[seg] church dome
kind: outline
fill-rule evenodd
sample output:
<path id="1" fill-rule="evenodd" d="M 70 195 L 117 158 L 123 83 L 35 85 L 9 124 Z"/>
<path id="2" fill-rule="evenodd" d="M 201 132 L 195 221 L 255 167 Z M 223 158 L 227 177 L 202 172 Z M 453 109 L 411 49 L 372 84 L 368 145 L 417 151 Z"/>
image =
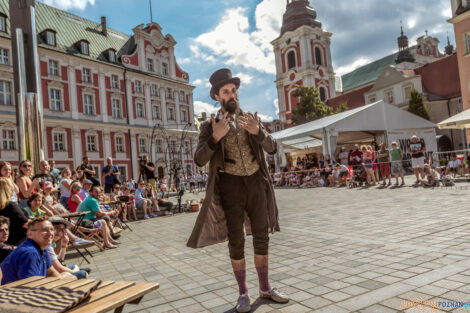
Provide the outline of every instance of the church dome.
<path id="1" fill-rule="evenodd" d="M 321 23 L 315 20 L 317 16 L 316 12 L 309 4 L 309 0 L 288 0 L 287 4 L 286 11 L 283 16 L 283 24 L 281 30 L 281 37 L 285 32 L 292 31 L 298 28 L 305 25 L 313 27 L 321 27 Z"/>

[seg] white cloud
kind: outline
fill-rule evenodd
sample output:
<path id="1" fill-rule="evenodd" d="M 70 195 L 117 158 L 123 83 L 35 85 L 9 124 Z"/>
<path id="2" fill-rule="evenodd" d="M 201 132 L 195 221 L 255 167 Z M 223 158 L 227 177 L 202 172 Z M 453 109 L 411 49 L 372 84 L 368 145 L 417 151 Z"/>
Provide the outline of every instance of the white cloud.
<path id="1" fill-rule="evenodd" d="M 222 57 L 226 65 L 239 65 L 262 72 L 273 74 L 275 73 L 275 65 L 274 56 L 270 42 L 278 36 L 282 21 L 282 15 L 285 9 L 285 2 L 277 0 L 264 0 L 256 6 L 255 15 L 255 30 L 250 32 L 250 25 L 247 13 L 247 8 L 239 7 L 226 10 L 220 22 L 214 29 L 195 38 L 195 42 L 197 46 L 191 48 L 194 55 L 201 58 L 213 56 Z M 208 53 L 201 52 L 201 48 Z"/>
<path id="2" fill-rule="evenodd" d="M 416 19 L 414 18 L 410 18 L 408 21 L 408 27 L 409 29 L 413 29 L 416 24 Z"/>
<path id="3" fill-rule="evenodd" d="M 187 64 L 191 62 L 191 58 L 187 57 L 189 58 L 178 59 L 177 62 L 179 64 Z"/>
<path id="4" fill-rule="evenodd" d="M 199 101 L 194 101 L 194 112 L 197 114 L 202 114 L 200 113 L 205 112 L 209 115 L 213 113 L 218 113 L 216 112 L 220 109 L 216 106 L 205 102 Z"/>
<path id="5" fill-rule="evenodd" d="M 266 122 L 271 122 L 275 119 L 273 117 L 268 115 L 262 114 L 257 114 L 259 118 L 260 116 L 261 120 L 261 121 Z"/>
<path id="6" fill-rule="evenodd" d="M 204 82 L 203 81 L 202 79 L 198 79 L 194 80 L 192 84 L 195 85 L 200 85 Z"/>
<path id="7" fill-rule="evenodd" d="M 44 0 L 43 2 L 48 5 L 59 8 L 64 10 L 73 9 L 84 10 L 87 6 L 88 4 L 93 5 L 95 4 L 95 0 Z"/>
<path id="8" fill-rule="evenodd" d="M 452 16 L 452 9 L 449 7 L 442 11 L 442 13 L 441 13 L 443 17 L 447 18 L 451 18 Z"/>
<path id="9" fill-rule="evenodd" d="M 275 113 L 278 115 L 279 115 L 279 100 L 277 99 L 276 98 L 273 102 L 274 106 L 276 109 Z"/>
<path id="10" fill-rule="evenodd" d="M 239 77 L 241 81 L 242 86 L 244 84 L 250 84 L 253 78 L 254 77 L 248 74 L 242 73 L 241 72 L 234 75 L 232 76 Z"/>
<path id="11" fill-rule="evenodd" d="M 335 75 L 341 76 L 354 70 L 358 68 L 371 62 L 371 59 L 362 57 L 358 59 L 351 64 L 346 65 L 336 68 L 335 73 L 337 74 Z"/>

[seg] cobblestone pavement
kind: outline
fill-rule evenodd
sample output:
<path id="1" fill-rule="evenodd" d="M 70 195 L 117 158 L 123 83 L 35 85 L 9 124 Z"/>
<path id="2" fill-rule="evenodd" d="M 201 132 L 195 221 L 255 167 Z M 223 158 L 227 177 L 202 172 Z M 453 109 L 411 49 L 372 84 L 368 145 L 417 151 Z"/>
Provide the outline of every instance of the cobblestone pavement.
<path id="1" fill-rule="evenodd" d="M 247 239 L 247 277 L 250 296 L 255 303 L 252 312 L 334 312 L 437 312 L 438 308 L 405 307 L 413 301 L 430 300 L 437 305 L 437 301 L 470 301 L 470 197 L 470 184 L 462 183 L 451 189 L 429 189 L 406 187 L 395 189 L 390 188 L 350 189 L 329 188 L 315 189 L 282 189 L 276 191 L 280 214 L 281 232 L 271 236 L 270 253 L 270 282 L 291 296 L 289 304 L 279 305 L 260 300 L 257 295 L 258 281 L 253 263 L 251 239 Z M 232 312 L 238 294 L 225 243 L 194 250 L 184 246 L 197 216 L 195 212 L 131 223 L 134 232 L 123 231 L 120 248 L 95 254 L 91 264 L 92 278 L 113 280 L 150 281 L 161 283 L 159 291 L 146 295 L 140 305 L 126 305 L 125 312 Z M 454 309 L 441 306 L 440 311 L 469 312 L 464 308 Z M 73 259 L 67 263 L 80 261 Z"/>

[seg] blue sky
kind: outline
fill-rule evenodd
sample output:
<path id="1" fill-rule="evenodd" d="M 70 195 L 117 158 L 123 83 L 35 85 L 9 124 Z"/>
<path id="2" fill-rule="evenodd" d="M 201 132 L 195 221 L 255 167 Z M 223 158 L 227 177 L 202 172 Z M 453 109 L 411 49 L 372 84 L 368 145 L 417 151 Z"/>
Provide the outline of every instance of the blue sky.
<path id="1" fill-rule="evenodd" d="M 164 34 L 170 33 L 178 43 L 175 49 L 175 54 L 180 66 L 190 74 L 190 82 L 196 86 L 194 93 L 195 111 L 213 112 L 219 105 L 209 97 L 209 88 L 208 79 L 214 71 L 222 67 L 228 67 L 241 78 L 242 84 L 239 94 L 241 108 L 247 111 L 257 112 L 266 120 L 276 117 L 277 94 L 274 81 L 275 77 L 274 57 L 270 42 L 278 36 L 282 21 L 282 15 L 285 10 L 286 0 L 173 0 L 169 1 L 153 0 L 152 4 L 153 20 L 161 25 Z M 437 37 L 440 41 L 441 52 L 447 43 L 446 35 L 448 31 L 452 45 L 455 42 L 452 25 L 446 22 L 450 15 L 450 0 L 310 0 L 310 4 L 317 12 L 317 19 L 322 23 L 325 30 L 333 33 L 331 50 L 335 72 L 340 75 L 348 72 L 360 66 L 394 52 L 397 48 L 396 39 L 399 35 L 401 19 L 411 44 L 427 30 L 431 36 Z M 149 0 L 41 0 L 46 3 L 98 22 L 103 14 L 107 17 L 108 27 L 130 34 L 136 25 L 150 22 Z"/>

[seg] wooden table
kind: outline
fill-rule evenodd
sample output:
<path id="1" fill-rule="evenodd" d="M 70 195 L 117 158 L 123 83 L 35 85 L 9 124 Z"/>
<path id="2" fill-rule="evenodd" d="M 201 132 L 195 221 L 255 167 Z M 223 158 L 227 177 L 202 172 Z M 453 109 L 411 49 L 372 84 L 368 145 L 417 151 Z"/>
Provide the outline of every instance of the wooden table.
<path id="1" fill-rule="evenodd" d="M 107 312 L 113 310 L 117 313 L 121 312 L 126 304 L 139 304 L 144 295 L 159 288 L 159 284 L 150 282 L 139 283 L 124 281 L 102 281 L 96 290 L 91 293 L 90 297 L 78 305 L 67 312 L 80 313 L 96 313 Z M 8 284 L 0 286 L 2 288 L 17 286 L 40 287 L 50 289 L 61 287 L 67 287 L 74 290 L 86 289 L 88 285 L 92 285 L 97 280 L 89 279 L 75 280 L 72 278 L 64 278 L 60 279 L 55 277 L 41 277 L 35 276 Z"/>

